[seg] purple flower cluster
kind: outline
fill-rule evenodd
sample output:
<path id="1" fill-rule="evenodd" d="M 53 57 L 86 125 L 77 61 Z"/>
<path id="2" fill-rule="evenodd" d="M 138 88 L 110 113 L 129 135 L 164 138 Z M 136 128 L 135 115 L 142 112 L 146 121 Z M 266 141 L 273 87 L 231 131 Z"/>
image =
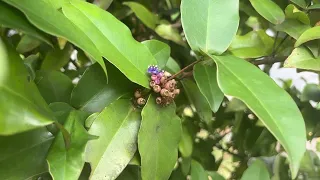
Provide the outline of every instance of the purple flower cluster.
<path id="1" fill-rule="evenodd" d="M 147 72 L 152 75 L 151 76 L 152 81 L 156 82 L 154 83 L 156 84 L 160 84 L 161 80 L 161 79 L 164 75 L 164 71 L 157 67 L 157 65 L 151 65 L 150 67 L 149 65 Z"/>

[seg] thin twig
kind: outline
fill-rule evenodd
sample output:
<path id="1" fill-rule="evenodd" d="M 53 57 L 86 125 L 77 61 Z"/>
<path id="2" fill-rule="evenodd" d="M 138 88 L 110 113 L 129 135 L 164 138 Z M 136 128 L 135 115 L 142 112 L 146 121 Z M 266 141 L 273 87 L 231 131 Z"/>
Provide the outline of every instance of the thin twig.
<path id="1" fill-rule="evenodd" d="M 255 65 L 269 64 L 273 64 L 278 62 L 282 62 L 288 57 L 283 56 L 285 57 L 277 57 L 279 58 L 275 57 L 267 57 L 262 60 L 252 61 L 251 63 Z"/>
<path id="2" fill-rule="evenodd" d="M 175 74 L 173 75 L 169 78 L 166 80 L 170 80 L 175 78 L 182 73 L 191 67 L 192 67 L 196 64 L 202 61 L 202 59 L 200 59 L 196 61 L 185 67 L 181 70 Z"/>

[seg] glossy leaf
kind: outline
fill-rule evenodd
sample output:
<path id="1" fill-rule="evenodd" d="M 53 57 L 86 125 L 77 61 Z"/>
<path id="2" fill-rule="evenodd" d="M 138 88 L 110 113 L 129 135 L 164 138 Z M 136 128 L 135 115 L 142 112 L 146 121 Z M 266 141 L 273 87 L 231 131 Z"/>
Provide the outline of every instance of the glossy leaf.
<path id="1" fill-rule="evenodd" d="M 266 56 L 270 54 L 271 54 L 274 41 L 271 37 L 266 34 L 263 30 L 258 30 L 260 31 L 252 31 L 242 36 L 238 35 L 234 38 L 229 48 L 232 54 L 238 57 L 243 58 L 257 58 L 262 56 Z"/>
<path id="2" fill-rule="evenodd" d="M 191 165 L 191 179 L 200 180 L 206 180 L 208 179 L 208 175 L 207 173 L 200 163 L 194 160 L 192 160 Z"/>
<path id="3" fill-rule="evenodd" d="M 291 54 L 286 60 L 284 64 L 284 67 L 297 68 L 311 70 L 320 71 L 320 58 L 314 58 L 313 54 L 306 48 L 304 47 L 299 47 L 295 49 L 294 49 Z"/>
<path id="4" fill-rule="evenodd" d="M 217 112 L 221 104 L 224 97 L 224 95 L 221 91 L 218 85 L 216 75 L 217 68 L 213 65 L 198 64 L 194 66 L 194 77 L 197 84 L 201 92 L 204 96 L 209 104 L 213 112 Z"/>
<path id="5" fill-rule="evenodd" d="M 282 23 L 280 24 L 275 26 L 275 28 L 277 31 L 281 31 L 286 33 L 295 39 L 298 39 L 304 32 L 310 28 L 310 26 L 302 23 L 297 20 L 293 19 L 287 19 Z"/>
<path id="6" fill-rule="evenodd" d="M 89 133 L 98 136 L 100 138 L 89 142 L 86 152 L 87 160 L 90 162 L 92 170 L 90 179 L 108 179 L 112 180 L 117 178 L 133 157 L 137 149 L 137 138 L 141 117 L 139 112 L 133 107 L 128 99 L 122 99 L 116 101 L 104 109 L 96 118 L 89 130 Z"/>
<path id="7" fill-rule="evenodd" d="M 67 44 L 62 50 L 58 49 L 54 49 L 48 52 L 45 57 L 41 65 L 41 69 L 44 70 L 59 70 L 69 62 L 71 54 L 73 50 L 73 47 L 69 44 Z"/>
<path id="8" fill-rule="evenodd" d="M 292 19 L 296 19 L 305 24 L 310 25 L 310 20 L 307 14 L 307 13 L 304 12 L 299 10 L 299 9 L 294 6 L 294 5 L 291 4 L 287 6 L 285 10 L 286 18 Z"/>
<path id="9" fill-rule="evenodd" d="M 146 40 L 148 41 L 144 41 L 143 43 L 149 50 L 157 61 L 157 65 L 162 69 L 165 67 L 170 56 L 170 47 L 166 44 L 160 41 L 156 40 Z"/>
<path id="10" fill-rule="evenodd" d="M 250 0 L 251 3 L 255 10 L 262 16 L 267 20 L 274 24 L 281 24 L 285 19 L 285 15 L 281 8 L 274 2 L 271 0 Z"/>
<path id="11" fill-rule="evenodd" d="M 1 75 L 0 82 L 0 135 L 10 135 L 44 126 L 53 123 L 54 119 L 47 105 L 41 96 L 36 86 L 33 81 L 28 81 L 28 73 L 22 61 L 17 53 L 9 45 L 5 45 L 0 38 L 0 44 L 1 62 L 4 66 L 0 68 L 5 72 Z"/>
<path id="12" fill-rule="evenodd" d="M 305 151 L 305 145 L 306 141 L 305 132 L 305 125 L 301 114 L 297 106 L 285 90 L 281 88 L 268 76 L 255 66 L 246 61 L 236 57 L 228 55 L 224 56 L 216 56 L 210 55 L 217 65 L 218 69 L 218 83 L 221 90 L 227 95 L 233 96 L 244 102 L 256 115 L 264 124 L 268 129 L 280 142 L 288 153 L 291 166 L 292 177 L 296 177 L 298 170 L 300 161 Z"/>
<path id="13" fill-rule="evenodd" d="M 142 22 L 143 23 L 148 27 L 151 29 L 155 29 L 155 28 L 159 21 L 158 17 L 141 4 L 140 4 L 136 2 L 130 1 L 128 2 L 124 2 L 123 4 L 129 7 Z"/>
<path id="14" fill-rule="evenodd" d="M 36 73 L 36 77 L 35 81 L 40 92 L 42 96 L 46 101 L 48 104 L 54 102 L 64 102 L 69 103 L 73 86 L 72 82 L 69 77 L 68 77 L 62 73 L 57 71 L 39 71 Z"/>
<path id="15" fill-rule="evenodd" d="M 7 3 L 0 2 L 0 24 L 5 27 L 21 30 L 24 33 L 39 39 L 48 44 L 52 46 L 52 45 L 49 39 L 44 33 L 40 31 L 31 24 L 28 21 L 24 14 L 20 12 L 14 8 L 6 4 Z"/>
<path id="16" fill-rule="evenodd" d="M 181 70 L 181 69 L 178 63 L 171 57 L 169 57 L 169 58 L 164 69 L 164 70 L 168 71 L 168 72 L 173 74 L 176 73 Z"/>
<path id="17" fill-rule="evenodd" d="M 48 171 L 46 160 L 46 156 L 48 152 L 50 146 L 54 137 L 44 128 L 38 128 L 38 129 L 10 136 L 0 136 L 0 140 L 1 146 L 0 151 L 1 155 L 0 160 L 0 175 L 1 179 L 14 179 L 25 179 L 30 178 L 34 176 Z"/>
<path id="18" fill-rule="evenodd" d="M 66 148 L 63 136 L 61 132 L 57 135 L 51 147 L 47 157 L 48 164 L 50 173 L 53 179 L 62 179 L 60 180 L 69 179 L 78 179 L 85 162 L 84 157 L 84 152 L 88 141 L 94 137 L 90 136 L 83 126 L 83 117 L 79 111 L 71 111 L 63 127 L 70 132 L 71 136 L 71 142 L 70 146 Z"/>
<path id="19" fill-rule="evenodd" d="M 188 42 L 191 47 L 194 51 L 200 51 L 200 49 L 208 53 L 214 53 L 221 54 L 227 49 L 236 33 L 238 28 L 239 22 L 239 0 L 233 0 L 224 1 L 202 0 L 201 1 L 195 0 L 182 0 L 181 5 L 181 19 L 183 28 Z"/>
<path id="20" fill-rule="evenodd" d="M 101 8 L 105 10 L 109 8 L 109 7 L 113 1 L 114 0 L 95 0 L 94 3 L 95 4 Z"/>
<path id="21" fill-rule="evenodd" d="M 316 10 L 320 9 L 320 4 L 314 4 L 310 6 L 307 8 L 310 10 Z"/>
<path id="22" fill-rule="evenodd" d="M 178 144 L 180 140 L 181 132 L 181 125 L 180 118 L 175 114 L 176 108 L 174 104 L 164 107 L 157 105 L 154 97 L 150 96 L 147 103 L 142 111 L 142 120 L 139 132 L 138 138 L 138 142 L 139 150 L 141 157 L 141 169 L 142 179 L 151 179 L 156 180 L 169 179 L 170 175 L 172 171 L 178 158 Z"/>
<path id="23" fill-rule="evenodd" d="M 207 123 L 207 124 L 211 122 L 212 120 L 212 111 L 209 104 L 207 100 L 202 94 L 197 86 L 193 81 L 189 80 L 183 80 L 182 83 L 183 86 L 186 94 L 191 104 L 193 104 L 198 115 L 199 115 L 200 119 Z"/>
<path id="24" fill-rule="evenodd" d="M 255 179 L 264 180 L 270 180 L 270 176 L 267 168 L 263 161 L 259 160 L 254 161 L 244 173 L 241 179 L 242 180 L 251 180 Z"/>
<path id="25" fill-rule="evenodd" d="M 225 178 L 216 172 L 210 171 L 208 172 L 207 172 L 209 176 L 210 176 L 212 180 L 225 180 Z"/>
<path id="26" fill-rule="evenodd" d="M 297 40 L 295 44 L 295 47 L 297 47 L 306 42 L 317 39 L 320 39 L 320 26 L 316 26 L 314 27 L 313 27 L 309 29 L 304 32 L 303 33 Z"/>
<path id="27" fill-rule="evenodd" d="M 76 45 L 88 53 L 94 58 L 94 60 L 98 62 L 104 70 L 106 72 L 105 66 L 100 54 L 95 45 L 82 30 L 81 30 L 65 17 L 61 12 L 57 11 L 54 7 L 47 3 L 43 0 L 36 1 L 22 0 L 18 1 L 14 0 L 4 0 L 4 1 L 22 11 L 33 25 L 49 34 L 64 38 Z"/>
<path id="28" fill-rule="evenodd" d="M 94 5 L 85 2 L 77 1 L 72 1 L 72 2 L 63 6 L 63 11 L 65 15 L 88 35 L 95 44 L 105 58 L 113 64 L 132 81 L 149 89 L 148 77 L 146 75 L 147 69 L 150 64 L 156 64 L 156 60 L 144 45 L 138 42 L 133 38 L 129 29 L 123 23 L 107 12 Z"/>
<path id="29" fill-rule="evenodd" d="M 103 72 L 98 64 L 94 64 L 87 69 L 83 75 L 75 88 L 73 89 L 71 97 L 71 105 L 76 108 L 85 111 L 93 113 L 94 112 L 99 112 L 107 106 L 122 96 L 127 93 L 133 93 L 135 85 L 130 82 L 121 72 L 112 65 L 110 63 L 106 63 L 107 68 L 109 72 L 109 83 L 107 80 Z"/>

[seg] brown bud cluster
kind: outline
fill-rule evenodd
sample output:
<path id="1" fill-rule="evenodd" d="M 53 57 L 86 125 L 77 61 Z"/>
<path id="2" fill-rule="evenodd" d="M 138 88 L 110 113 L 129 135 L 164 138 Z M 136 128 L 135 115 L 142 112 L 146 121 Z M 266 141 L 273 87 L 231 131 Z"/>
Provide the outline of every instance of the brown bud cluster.
<path id="1" fill-rule="evenodd" d="M 174 100 L 175 97 L 180 93 L 180 89 L 177 88 L 177 83 L 175 79 L 169 79 L 171 75 L 172 74 L 165 72 L 161 72 L 163 73 L 159 75 L 162 76 L 157 79 L 155 77 L 151 77 L 150 84 L 150 86 L 155 93 L 159 94 L 159 95 L 156 99 L 156 103 L 162 105 L 167 105 L 171 104 Z"/>
<path id="2" fill-rule="evenodd" d="M 139 105 L 137 106 L 142 106 L 146 104 L 146 100 L 143 96 L 143 94 L 141 90 L 139 89 L 137 89 L 134 94 L 135 100 L 135 104 Z"/>

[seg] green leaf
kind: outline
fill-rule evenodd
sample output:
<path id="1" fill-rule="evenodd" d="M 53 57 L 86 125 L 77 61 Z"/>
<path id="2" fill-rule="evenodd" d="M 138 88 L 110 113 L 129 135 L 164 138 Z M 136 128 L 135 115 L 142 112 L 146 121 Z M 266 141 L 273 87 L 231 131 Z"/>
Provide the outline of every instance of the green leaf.
<path id="1" fill-rule="evenodd" d="M 189 126 L 183 125 L 182 128 L 182 134 L 181 139 L 179 143 L 179 150 L 182 156 L 185 157 L 190 157 L 192 155 L 193 149 L 193 143 L 194 139 L 193 136 L 190 131 L 188 127 Z"/>
<path id="2" fill-rule="evenodd" d="M 303 32 L 303 33 L 297 40 L 295 44 L 295 47 L 297 47 L 306 42 L 317 39 L 320 39 L 320 26 L 317 26 L 313 27 Z"/>
<path id="3" fill-rule="evenodd" d="M 137 2 L 136 2 L 131 1 L 127 2 L 122 3 L 127 6 L 134 12 L 138 19 L 140 19 L 142 22 L 144 24 L 151 29 L 155 29 L 156 26 L 159 22 L 159 20 L 157 16 L 151 12 L 145 7 Z"/>
<path id="4" fill-rule="evenodd" d="M 101 8 L 105 10 L 109 8 L 109 7 L 113 1 L 114 0 L 95 0 L 94 3 L 95 4 Z"/>
<path id="5" fill-rule="evenodd" d="M 117 179 L 115 180 L 141 180 L 140 174 L 140 170 L 139 166 L 128 165 L 121 173 Z"/>
<path id="6" fill-rule="evenodd" d="M 33 37 L 28 35 L 24 35 L 19 42 L 16 48 L 17 51 L 22 54 L 30 51 L 38 47 L 41 43 L 42 42 L 38 40 Z"/>
<path id="7" fill-rule="evenodd" d="M 285 19 L 285 15 L 281 8 L 274 2 L 271 0 L 250 0 L 251 3 L 255 10 L 262 16 L 267 20 L 274 24 L 281 24 Z"/>
<path id="8" fill-rule="evenodd" d="M 64 49 L 63 50 L 57 49 L 53 49 L 47 53 L 41 65 L 41 69 L 44 70 L 59 70 L 69 62 L 71 54 L 73 50 L 73 49 L 72 45 L 68 44 L 64 47 Z"/>
<path id="9" fill-rule="evenodd" d="M 201 120 L 202 120 L 208 124 L 212 121 L 212 111 L 209 104 L 207 100 L 202 94 L 197 86 L 193 81 L 187 79 L 182 81 L 182 84 L 184 88 L 186 94 L 190 102 L 190 103 L 194 105 L 195 109 Z"/>
<path id="10" fill-rule="evenodd" d="M 213 112 L 217 112 L 223 100 L 224 96 L 219 87 L 217 82 L 216 73 L 217 69 L 216 69 L 215 65 L 210 65 L 198 64 L 194 66 L 194 77 L 197 84 L 201 92 L 204 96 L 209 104 Z"/>
<path id="11" fill-rule="evenodd" d="M 180 45 L 185 46 L 185 43 L 182 38 L 177 28 L 175 28 L 170 24 L 168 24 L 164 23 L 159 25 L 155 28 L 155 32 L 161 37 L 167 40 L 170 40 Z"/>
<path id="12" fill-rule="evenodd" d="M 42 96 L 46 101 L 48 104 L 54 102 L 64 102 L 69 103 L 73 86 L 72 82 L 69 77 L 58 71 L 39 71 L 36 73 L 36 77 L 35 81 L 40 92 Z"/>
<path id="13" fill-rule="evenodd" d="M 124 24 L 109 13 L 92 4 L 80 1 L 73 1 L 69 4 L 65 4 L 63 7 L 63 11 L 67 17 L 86 33 L 95 44 L 105 58 L 113 64 L 132 81 L 149 89 L 149 80 L 146 75 L 147 69 L 150 64 L 156 64 L 156 60 L 144 45 L 138 42 L 133 38 L 129 29 Z"/>
<path id="14" fill-rule="evenodd" d="M 210 171 L 208 172 L 207 172 L 209 176 L 210 176 L 212 180 L 225 180 L 225 178 L 216 172 Z"/>
<path id="15" fill-rule="evenodd" d="M 283 23 L 276 25 L 275 28 L 277 31 L 281 31 L 286 33 L 295 39 L 298 39 L 306 30 L 310 29 L 310 26 L 302 23 L 299 21 L 295 19 L 286 19 Z"/>
<path id="16" fill-rule="evenodd" d="M 304 102 L 304 101 L 308 101 L 312 100 L 313 101 L 320 102 L 320 86 L 316 84 L 307 84 L 304 88 L 301 95 L 300 99 Z"/>
<path id="17" fill-rule="evenodd" d="M 102 58 L 94 43 L 88 38 L 88 36 L 69 20 L 60 12 L 55 9 L 54 7 L 42 0 L 35 1 L 23 0 L 18 1 L 14 0 L 3 0 L 6 2 L 22 11 L 27 17 L 30 22 L 37 27 L 45 32 L 55 36 L 61 37 L 68 40 L 88 53 L 92 56 L 94 60 L 98 62 L 102 67 L 106 74 L 106 69 Z"/>
<path id="18" fill-rule="evenodd" d="M 157 61 L 157 65 L 162 69 L 165 67 L 170 56 L 170 47 L 166 44 L 160 41 L 156 40 L 149 40 L 142 42 L 149 50 Z"/>
<path id="19" fill-rule="evenodd" d="M 286 18 L 295 19 L 296 19 L 305 24 L 310 25 L 310 20 L 307 14 L 306 13 L 301 11 L 293 5 L 291 4 L 289 4 L 286 8 L 285 10 Z"/>
<path id="20" fill-rule="evenodd" d="M 306 0 L 289 0 L 294 3 L 300 7 L 305 9 L 307 6 L 306 2 L 304 1 Z"/>
<path id="21" fill-rule="evenodd" d="M 121 99 L 111 104 L 102 111 L 93 123 L 89 130 L 89 133 L 100 137 L 99 139 L 91 141 L 89 143 L 86 151 L 87 159 L 90 163 L 92 168 L 91 179 L 115 179 L 120 174 L 130 161 L 134 155 L 137 149 L 137 138 L 141 117 L 139 112 L 132 106 L 130 101 L 126 99 Z"/>
<path id="22" fill-rule="evenodd" d="M 320 4 L 314 4 L 310 6 L 307 8 L 310 10 L 315 10 L 320 9 Z"/>
<path id="23" fill-rule="evenodd" d="M 286 60 L 284 64 L 284 67 L 297 68 L 311 70 L 320 71 L 320 58 L 314 58 L 313 54 L 306 48 L 304 47 L 299 47 L 295 49 L 294 49 L 290 55 Z"/>
<path id="24" fill-rule="evenodd" d="M 267 168 L 263 161 L 262 161 L 258 159 L 254 161 L 244 173 L 242 177 L 241 176 L 241 180 L 251 180 L 255 179 L 264 180 L 270 180 L 270 176 Z"/>
<path id="25" fill-rule="evenodd" d="M 171 57 L 169 57 L 169 58 L 164 69 L 164 70 L 168 71 L 168 72 L 173 74 L 176 73 L 181 70 L 181 69 L 178 63 Z"/>
<path id="26" fill-rule="evenodd" d="M 109 83 L 107 80 L 103 72 L 97 63 L 93 65 L 88 68 L 83 75 L 75 88 L 73 89 L 71 97 L 71 105 L 76 108 L 85 111 L 93 113 L 94 112 L 99 112 L 111 103 L 125 94 L 130 92 L 133 93 L 135 85 L 130 82 L 121 72 L 109 63 L 105 63 L 109 72 Z"/>
<path id="27" fill-rule="evenodd" d="M 181 132 L 181 121 L 179 117 L 175 114 L 176 108 L 174 103 L 170 105 L 165 107 L 157 105 L 154 97 L 150 96 L 147 103 L 142 111 L 142 120 L 139 132 L 138 138 L 138 142 L 139 150 L 141 157 L 141 167 L 142 179 L 150 180 L 148 179 L 156 180 L 169 179 L 171 173 L 173 169 L 178 158 L 178 144 L 180 140 Z"/>
<path id="28" fill-rule="evenodd" d="M 69 115 L 72 110 L 76 110 L 68 104 L 63 102 L 57 102 L 49 104 L 49 108 L 53 111 L 54 115 L 57 119 L 60 124 L 64 124 L 67 119 Z"/>
<path id="29" fill-rule="evenodd" d="M 1 155 L 0 160 L 0 173 L 1 179 L 8 180 L 17 180 L 30 178 L 34 176 L 48 171 L 47 167 L 46 158 L 48 151 L 54 137 L 44 128 L 38 128 L 38 129 L 10 136 L 0 136 L 0 141 L 1 145 L 0 152 Z"/>
<path id="30" fill-rule="evenodd" d="M 20 12 L 14 8 L 2 2 L 0 2 L 0 24 L 5 27 L 21 30 L 21 31 L 42 41 L 47 43 L 47 44 L 52 46 L 52 44 L 49 39 L 44 33 L 40 31 L 31 24 L 28 21 L 24 14 Z"/>
<path id="31" fill-rule="evenodd" d="M 194 160 L 192 160 L 191 165 L 191 179 L 200 180 L 206 180 L 208 179 L 208 175 L 207 173 L 200 163 Z"/>
<path id="32" fill-rule="evenodd" d="M 266 34 L 264 30 L 259 30 L 257 31 L 252 31 L 242 36 L 241 35 L 237 35 L 233 40 L 229 48 L 232 54 L 238 57 L 243 58 L 257 58 L 262 56 L 266 56 L 270 54 L 271 54 L 274 41 L 271 37 Z"/>
<path id="33" fill-rule="evenodd" d="M 191 47 L 194 51 L 199 51 L 201 49 L 208 53 L 215 53 L 220 54 L 224 52 L 228 47 L 231 43 L 233 38 L 236 34 L 239 24 L 239 0 L 233 0 L 223 1 L 203 0 L 200 1 L 196 0 L 182 0 L 181 7 L 181 19 L 183 28 L 188 42 Z"/>
<path id="34" fill-rule="evenodd" d="M 305 146 L 306 140 L 305 133 L 305 127 L 303 119 L 298 107 L 287 92 L 281 88 L 267 75 L 259 69 L 250 63 L 242 59 L 230 55 L 222 56 L 215 56 L 211 55 L 210 57 L 216 62 L 218 69 L 218 83 L 221 90 L 227 95 L 234 96 L 242 101 L 252 110 L 268 129 L 280 142 L 288 153 L 291 166 L 292 177 L 295 178 L 297 174 L 299 166 L 299 163 L 305 151 Z"/>
<path id="35" fill-rule="evenodd" d="M 1 64 L 2 64 L 1 69 L 2 70 L 0 80 L 0 135 L 10 135 L 29 130 L 48 125 L 52 123 L 54 119 L 48 106 L 43 99 L 40 94 L 36 86 L 33 81 L 28 81 L 28 73 L 23 63 L 18 54 L 14 51 L 12 47 L 6 46 L 0 38 L 0 42 Z"/>
<path id="36" fill-rule="evenodd" d="M 68 149 L 65 146 L 64 140 L 63 136 L 61 132 L 57 135 L 51 147 L 47 157 L 48 164 L 50 173 L 53 179 L 62 179 L 60 180 L 69 179 L 78 179 L 85 162 L 84 157 L 84 153 L 87 142 L 93 137 L 83 128 L 83 117 L 79 111 L 71 111 L 63 127 L 70 132 L 71 136 L 71 143 Z"/>

